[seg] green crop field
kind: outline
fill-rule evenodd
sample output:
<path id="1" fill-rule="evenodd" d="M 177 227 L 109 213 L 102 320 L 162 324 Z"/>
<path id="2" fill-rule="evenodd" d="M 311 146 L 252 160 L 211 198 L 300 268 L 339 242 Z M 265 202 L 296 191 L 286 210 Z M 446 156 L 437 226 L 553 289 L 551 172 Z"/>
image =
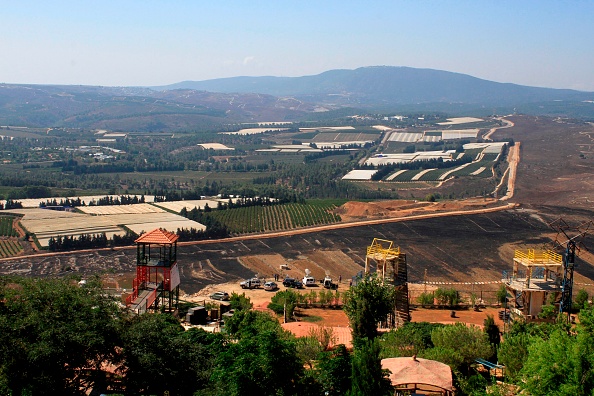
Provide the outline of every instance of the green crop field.
<path id="1" fill-rule="evenodd" d="M 13 229 L 13 223 L 14 217 L 12 216 L 1 216 L 0 219 L 0 236 L 18 236 L 18 235 L 17 231 Z"/>
<path id="2" fill-rule="evenodd" d="M 11 257 L 16 255 L 22 251 L 23 249 L 21 245 L 18 241 L 10 240 L 0 240 L 0 257 L 2 258 Z"/>
<path id="3" fill-rule="evenodd" d="M 345 202 L 344 200 L 312 200 L 305 204 L 294 203 L 259 207 L 256 206 L 209 212 L 209 216 L 212 216 L 229 228 L 232 233 L 237 234 L 241 234 L 272 231 L 287 230 L 302 227 L 335 223 L 341 220 L 340 216 L 330 212 L 335 208 Z"/>

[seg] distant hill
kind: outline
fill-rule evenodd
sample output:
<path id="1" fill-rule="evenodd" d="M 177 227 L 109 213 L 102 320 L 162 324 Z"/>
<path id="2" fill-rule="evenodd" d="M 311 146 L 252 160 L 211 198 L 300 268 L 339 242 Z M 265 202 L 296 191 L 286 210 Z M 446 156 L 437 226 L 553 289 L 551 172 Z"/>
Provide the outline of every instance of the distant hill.
<path id="1" fill-rule="evenodd" d="M 454 115 L 473 115 L 482 116 L 515 112 L 537 115 L 562 116 L 594 120 L 594 93 L 569 90 L 530 87 L 492 82 L 461 74 L 436 70 L 401 67 L 367 67 L 354 70 L 333 70 L 313 76 L 295 77 L 237 77 L 194 82 L 189 81 L 162 87 L 112 87 L 0 84 L 0 125 L 39 127 L 74 127 L 129 131 L 176 131 L 219 130 L 222 125 L 241 122 L 327 120 L 369 112 L 433 113 L 438 112 Z"/>
<path id="2" fill-rule="evenodd" d="M 74 127 L 129 131 L 171 131 L 216 130 L 224 124 L 269 120 L 292 121 L 300 119 L 316 110 L 317 106 L 288 98 L 279 98 L 269 95 L 247 93 L 233 94 L 180 89 L 160 92 L 144 88 L 124 87 L 67 86 L 0 84 L 0 125 L 6 125 L 36 127 Z"/>
<path id="3" fill-rule="evenodd" d="M 328 104 L 371 107 L 433 103 L 454 103 L 485 106 L 513 107 L 530 103 L 553 101 L 568 101 L 577 102 L 587 100 L 594 100 L 594 93 L 582 92 L 573 90 L 530 87 L 513 84 L 493 82 L 458 73 L 437 70 L 400 67 L 377 66 L 360 68 L 353 70 L 334 70 L 311 76 L 295 77 L 237 77 L 198 81 L 187 81 L 171 85 L 152 88 L 158 90 L 187 89 L 205 90 L 213 92 L 258 93 L 276 96 L 291 96 L 311 102 Z"/>

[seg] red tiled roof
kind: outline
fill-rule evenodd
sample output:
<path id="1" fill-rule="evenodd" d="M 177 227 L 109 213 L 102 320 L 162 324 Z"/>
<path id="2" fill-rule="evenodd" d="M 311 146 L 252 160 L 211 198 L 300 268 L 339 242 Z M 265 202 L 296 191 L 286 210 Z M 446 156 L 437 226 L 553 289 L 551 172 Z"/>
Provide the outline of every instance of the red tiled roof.
<path id="1" fill-rule="evenodd" d="M 134 241 L 137 243 L 147 243 L 164 244 L 168 244 L 176 242 L 178 240 L 179 236 L 173 233 L 167 231 L 163 229 L 156 229 L 146 233 L 142 235 Z"/>

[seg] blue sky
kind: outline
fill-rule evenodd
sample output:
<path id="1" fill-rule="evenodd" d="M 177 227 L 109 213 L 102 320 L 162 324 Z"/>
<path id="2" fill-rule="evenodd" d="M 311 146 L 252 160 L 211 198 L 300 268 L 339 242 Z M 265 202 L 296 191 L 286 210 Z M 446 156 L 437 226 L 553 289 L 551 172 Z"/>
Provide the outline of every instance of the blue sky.
<path id="1" fill-rule="evenodd" d="M 537 86 L 594 91 L 594 1 L 478 1 L 360 1 L 256 1 L 174 1 L 10 1 L 0 0 L 0 82 L 11 83 L 113 85 L 162 85 L 187 80 L 199 80 L 236 76 L 297 76 L 317 74 L 327 70 L 380 65 L 419 67 L 453 71 L 495 81 Z"/>

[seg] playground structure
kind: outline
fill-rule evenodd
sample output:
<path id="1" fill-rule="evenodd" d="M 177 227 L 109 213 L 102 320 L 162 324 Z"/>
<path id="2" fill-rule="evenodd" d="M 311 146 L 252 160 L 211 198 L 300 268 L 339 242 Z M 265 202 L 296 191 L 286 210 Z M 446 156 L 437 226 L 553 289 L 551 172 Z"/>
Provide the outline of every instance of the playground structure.
<path id="1" fill-rule="evenodd" d="M 542 310 L 542 306 L 549 301 L 558 304 L 561 292 L 561 285 L 563 266 L 562 256 L 550 250 L 544 251 L 537 251 L 532 248 L 526 251 L 516 250 L 513 259 L 513 268 L 511 276 L 504 271 L 503 282 L 508 292 L 512 297 L 510 303 L 511 317 L 529 320 L 537 319 Z"/>
<path id="2" fill-rule="evenodd" d="M 367 249 L 365 261 L 365 274 L 369 274 L 371 261 L 372 259 L 376 264 L 376 271 L 383 281 L 393 285 L 395 289 L 395 294 L 394 311 L 388 318 L 386 326 L 392 328 L 403 324 L 410 321 L 409 304 L 407 265 L 406 254 L 401 252 L 400 248 L 394 245 L 393 241 L 375 238 L 372 243 Z"/>
<path id="3" fill-rule="evenodd" d="M 142 235 L 135 241 L 137 245 L 137 256 L 136 277 L 133 281 L 133 291 L 126 299 L 126 305 L 132 310 L 139 314 L 149 311 L 156 311 L 160 309 L 167 311 L 171 311 L 178 308 L 180 276 L 176 258 L 177 252 L 177 241 L 179 237 L 175 234 L 162 229 L 156 229 Z"/>

